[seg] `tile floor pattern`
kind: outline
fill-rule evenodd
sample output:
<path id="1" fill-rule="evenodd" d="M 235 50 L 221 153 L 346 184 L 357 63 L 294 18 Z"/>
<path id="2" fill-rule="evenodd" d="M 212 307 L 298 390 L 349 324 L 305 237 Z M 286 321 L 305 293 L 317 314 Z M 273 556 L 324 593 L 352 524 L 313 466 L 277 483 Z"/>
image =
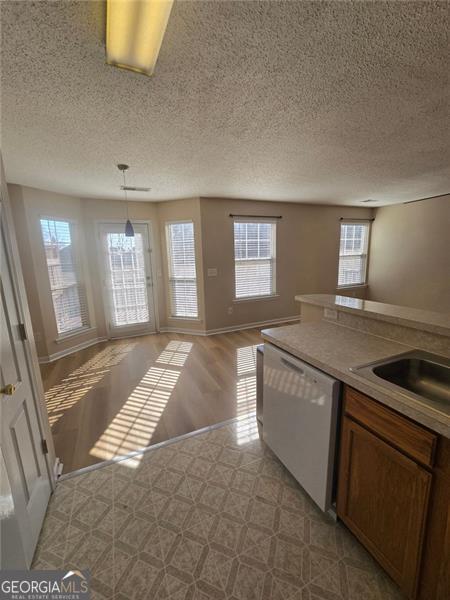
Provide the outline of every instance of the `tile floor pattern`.
<path id="1" fill-rule="evenodd" d="M 254 416 L 194 436 L 146 453 L 140 461 L 124 461 L 60 482 L 49 506 L 33 564 L 36 569 L 66 568 L 91 569 L 92 600 L 339 600 L 393 600 L 401 597 L 395 586 L 345 528 L 324 517 L 267 447 L 257 438 Z"/>

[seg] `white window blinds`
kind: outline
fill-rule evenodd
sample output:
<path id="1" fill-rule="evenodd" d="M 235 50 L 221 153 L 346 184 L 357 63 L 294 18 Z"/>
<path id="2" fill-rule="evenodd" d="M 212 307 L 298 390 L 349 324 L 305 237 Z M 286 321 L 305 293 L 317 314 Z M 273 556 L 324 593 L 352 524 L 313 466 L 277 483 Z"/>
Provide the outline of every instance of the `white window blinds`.
<path id="1" fill-rule="evenodd" d="M 194 318 L 198 317 L 197 287 L 195 255 L 194 230 L 194 226 L 192 222 L 175 222 L 166 224 L 166 231 L 168 258 L 169 280 L 169 288 L 171 311 L 171 316 L 178 317 Z"/>
<path id="2" fill-rule="evenodd" d="M 235 282 L 235 297 L 238 298 L 269 296 L 275 294 L 276 223 L 265 221 L 246 221 L 234 220 Z"/>
<path id="3" fill-rule="evenodd" d="M 123 232 L 107 232 L 104 238 L 106 253 L 107 284 L 110 296 L 110 317 L 113 325 L 117 327 L 149 322 L 149 314 L 145 259 L 145 251 L 143 235 L 135 230 L 135 235 L 129 238 Z"/>
<path id="4" fill-rule="evenodd" d="M 89 321 L 85 290 L 83 283 L 80 279 L 80 274 L 73 242 L 73 224 L 66 221 L 46 219 L 40 219 L 43 240 L 49 277 L 50 287 L 58 334 L 65 334 L 89 325 Z"/>
<path id="5" fill-rule="evenodd" d="M 369 234 L 369 222 L 363 223 L 341 223 L 340 236 L 339 268 L 338 273 L 338 286 L 341 287 L 366 284 L 367 254 Z"/>

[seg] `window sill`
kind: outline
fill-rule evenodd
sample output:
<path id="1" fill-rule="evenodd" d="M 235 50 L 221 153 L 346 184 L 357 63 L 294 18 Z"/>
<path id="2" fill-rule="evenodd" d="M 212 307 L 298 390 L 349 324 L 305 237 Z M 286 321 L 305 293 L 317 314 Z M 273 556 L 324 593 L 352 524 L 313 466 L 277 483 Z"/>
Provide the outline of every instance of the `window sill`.
<path id="1" fill-rule="evenodd" d="M 233 303 L 252 302 L 259 301 L 272 300 L 276 299 L 280 297 L 280 294 L 270 294 L 272 295 L 259 296 L 236 298 L 233 299 Z"/>
<path id="2" fill-rule="evenodd" d="M 337 286 L 336 290 L 337 289 L 339 290 L 346 289 L 363 288 L 367 288 L 369 284 L 365 283 L 363 284 L 357 284 L 345 285 Z"/>
<path id="3" fill-rule="evenodd" d="M 55 343 L 61 343 L 67 340 L 78 336 L 83 334 L 92 332 L 96 331 L 96 327 L 92 327 L 88 326 L 90 327 L 83 327 L 65 334 L 62 334 L 55 339 Z"/>
<path id="4" fill-rule="evenodd" d="M 174 316 L 170 316 L 169 315 L 168 320 L 179 321 L 201 322 L 203 320 L 198 317 L 188 317 Z"/>

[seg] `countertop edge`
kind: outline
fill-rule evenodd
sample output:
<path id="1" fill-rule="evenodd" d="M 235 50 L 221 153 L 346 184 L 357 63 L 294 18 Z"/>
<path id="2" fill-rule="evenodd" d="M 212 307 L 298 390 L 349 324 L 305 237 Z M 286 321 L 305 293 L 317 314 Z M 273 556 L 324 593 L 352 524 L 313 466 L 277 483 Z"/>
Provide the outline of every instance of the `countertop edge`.
<path id="1" fill-rule="evenodd" d="M 312 355 L 298 350 L 272 336 L 263 330 L 261 333 L 263 340 L 274 345 L 345 383 L 394 410 L 437 433 L 445 437 L 450 439 L 450 427 L 439 419 L 445 418 L 445 415 L 438 413 L 432 416 L 428 414 L 427 407 L 422 405 L 412 406 L 415 402 L 411 397 L 402 401 L 395 392 L 391 393 L 362 377 L 349 370 L 346 372 L 323 363 Z"/>
<path id="2" fill-rule="evenodd" d="M 307 295 L 295 295 L 295 301 L 325 308 L 332 308 L 336 310 L 369 318 L 379 321 L 383 321 L 394 324 L 430 333 L 446 336 L 450 336 L 450 328 L 443 325 L 435 324 L 424 321 L 419 321 L 403 316 L 396 316 L 383 313 L 378 313 L 372 310 L 362 308 L 346 306 L 324 299 L 312 298 Z M 406 307 L 398 307 L 402 309 Z"/>

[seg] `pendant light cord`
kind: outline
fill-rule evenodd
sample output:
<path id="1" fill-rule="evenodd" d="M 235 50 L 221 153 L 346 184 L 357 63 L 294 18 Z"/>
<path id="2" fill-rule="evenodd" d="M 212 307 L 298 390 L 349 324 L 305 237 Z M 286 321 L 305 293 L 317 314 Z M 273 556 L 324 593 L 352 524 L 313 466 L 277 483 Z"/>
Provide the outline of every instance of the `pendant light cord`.
<path id="1" fill-rule="evenodd" d="M 123 182 L 124 192 L 126 207 L 126 212 L 127 220 L 129 220 L 128 202 L 126 186 L 125 170 L 122 171 L 123 177 Z"/>

